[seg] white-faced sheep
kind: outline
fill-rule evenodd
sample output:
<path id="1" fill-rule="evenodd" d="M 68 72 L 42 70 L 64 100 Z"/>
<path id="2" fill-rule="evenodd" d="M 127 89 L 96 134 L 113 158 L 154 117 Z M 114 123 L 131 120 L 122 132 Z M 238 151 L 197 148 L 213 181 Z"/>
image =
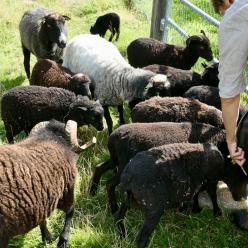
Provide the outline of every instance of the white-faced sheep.
<path id="1" fill-rule="evenodd" d="M 116 41 L 118 40 L 120 33 L 120 18 L 118 14 L 116 13 L 108 13 L 104 15 L 98 17 L 94 25 L 92 27 L 91 25 L 90 32 L 92 34 L 98 34 L 102 37 L 104 37 L 108 29 L 109 31 L 110 29 L 111 35 L 108 41 L 112 41 L 116 33 Z"/>
<path id="2" fill-rule="evenodd" d="M 201 57 L 209 61 L 213 60 L 213 55 L 208 37 L 205 35 L 204 31 L 200 31 L 204 34 L 199 36 L 195 35 L 190 37 L 186 40 L 186 45 L 185 47 L 169 44 L 164 43 L 159 41 L 152 38 L 139 38 L 133 41 L 129 44 L 127 48 L 127 52 L 128 60 L 131 65 L 135 67 L 143 67 L 148 65 L 157 64 L 170 66 L 186 70 L 189 70 L 197 61 L 199 57 Z"/>
<path id="3" fill-rule="evenodd" d="M 65 50 L 63 66 L 70 69 L 74 73 L 83 73 L 87 75 L 91 78 L 93 85 L 95 98 L 98 99 L 104 108 L 104 115 L 108 125 L 109 133 L 112 133 L 112 120 L 107 106 L 117 106 L 120 113 L 120 124 L 124 123 L 122 102 L 140 101 L 150 97 L 154 92 L 158 88 L 165 91 L 170 85 L 165 75 L 156 74 L 142 69 L 136 69 L 129 65 L 122 56 L 115 45 L 96 35 L 78 35 L 70 41 Z"/>
<path id="4" fill-rule="evenodd" d="M 218 68 L 216 64 L 208 66 L 205 67 L 204 71 L 200 74 L 196 72 L 189 70 L 184 70 L 168 66 L 153 64 L 155 65 L 150 65 L 143 68 L 143 69 L 151 71 L 155 73 L 162 74 L 166 75 L 167 76 L 170 83 L 170 96 L 183 96 L 184 93 L 191 87 L 199 85 L 209 85 L 214 87 L 218 87 L 219 80 L 218 77 Z M 160 96 L 163 96 L 163 93 L 161 91 Z M 168 93 L 166 92 L 166 93 L 168 97 Z"/>
<path id="5" fill-rule="evenodd" d="M 219 89 L 215 87 L 199 85 L 200 86 L 195 86 L 188 89 L 183 96 L 192 99 L 196 99 L 204 103 L 209 105 L 221 110 L 221 100 L 219 94 Z M 239 111 L 239 116 L 238 120 L 240 120 L 244 115 L 247 111 L 247 109 L 244 105 L 240 104 Z"/>
<path id="6" fill-rule="evenodd" d="M 19 25 L 19 29 L 20 33 L 22 48 L 24 56 L 24 65 L 26 73 L 28 78 L 30 78 L 30 53 L 34 54 L 38 59 L 43 58 L 51 59 L 60 62 L 62 61 L 63 50 L 66 45 L 67 41 L 67 29 L 65 21 L 71 19 L 67 16 L 63 15 L 63 16 L 43 8 L 35 8 L 37 9 L 26 11 L 23 15 Z"/>
<path id="7" fill-rule="evenodd" d="M 97 130 L 103 130 L 103 108 L 99 102 L 91 101 L 88 97 L 79 95 L 77 97 L 73 92 L 60 88 L 50 87 L 50 88 L 39 86 L 19 86 L 14 88 L 13 88 L 4 94 L 1 101 L 1 112 L 6 131 L 6 137 L 11 144 L 15 135 L 22 131 L 29 132 L 35 124 L 39 122 L 54 119 L 61 121 L 66 121 L 70 119 L 75 120 L 79 126 L 92 124 Z"/>
<path id="8" fill-rule="evenodd" d="M 102 163 L 96 167 L 92 180 L 92 184 L 90 190 L 90 194 L 95 194 L 101 177 L 107 170 L 112 170 L 116 173 L 107 181 L 107 189 L 109 201 L 109 205 L 112 213 L 116 212 L 118 208 L 115 195 L 115 188 L 119 185 L 121 173 L 131 158 L 138 152 L 144 151 L 156 146 L 160 146 L 165 144 L 186 142 L 193 143 L 199 143 L 210 142 L 216 145 L 222 153 L 225 160 L 226 167 L 225 174 L 223 174 L 223 179 L 228 185 L 232 193 L 235 200 L 239 200 L 246 197 L 247 193 L 246 188 L 247 182 L 247 178 L 243 173 L 238 166 L 233 165 L 227 157 L 229 153 L 225 139 L 225 130 L 207 124 L 184 122 L 186 123 L 163 122 L 159 122 L 155 123 L 135 123 L 124 125 L 116 129 L 110 136 L 108 142 L 108 148 L 110 155 L 110 159 Z M 200 210 L 200 208 L 195 203 L 195 211 Z M 215 205 L 216 213 L 218 210 L 217 205 Z"/>
<path id="9" fill-rule="evenodd" d="M 132 120 L 134 122 L 158 122 L 162 121 L 175 122 L 180 122 L 185 121 L 206 123 L 218 127 L 224 127 L 222 116 L 222 112 L 214 107 L 208 105 L 200 102 L 198 100 L 179 97 L 154 97 L 150 99 L 143 102 L 141 102 L 134 107 L 131 114 Z"/>
<path id="10" fill-rule="evenodd" d="M 66 214 L 64 226 L 59 238 L 58 247 L 68 247 L 68 241 L 74 209 L 74 188 L 77 171 L 76 165 L 78 154 L 91 144 L 81 147 L 78 145 L 77 134 L 77 126 L 76 122 L 70 120 L 65 124 L 53 120 L 49 122 L 42 122 L 36 125 L 32 130 L 28 138 L 20 142 L 13 145 L 4 145 L 0 147 L 0 185 L 1 189 L 0 194 L 1 198 L 0 205 L 0 214 L 1 218 L 0 225 L 0 248 L 7 248 L 8 243 L 14 236 L 26 233 L 39 225 L 40 227 L 43 241 L 52 242 L 52 236 L 46 226 L 46 220 L 56 208 L 63 210 Z"/>
<path id="11" fill-rule="evenodd" d="M 69 90 L 73 92 L 77 95 L 79 94 L 85 96 L 92 97 L 90 89 L 91 86 L 91 82 L 88 76 L 81 73 L 74 74 L 68 69 L 62 66 L 54 61 L 47 59 L 39 59 L 34 66 L 32 72 L 30 80 L 30 85 L 35 85 L 47 87 L 55 87 L 64 88 Z"/>
<path id="12" fill-rule="evenodd" d="M 122 235 L 125 235 L 125 228 L 123 222 L 126 212 L 129 207 L 131 197 L 145 212 L 145 221 L 137 237 L 137 248 L 143 248 L 148 247 L 148 241 L 150 236 L 158 224 L 161 217 L 166 210 L 173 208 L 179 208 L 184 204 L 192 201 L 204 187 L 212 198 L 216 198 L 216 187 L 218 182 L 222 177 L 224 170 L 224 162 L 223 157 L 218 149 L 214 145 L 206 143 L 200 144 L 179 143 L 177 144 L 171 144 L 153 148 L 136 154 L 130 161 L 125 168 L 121 176 L 121 186 L 124 193 L 122 203 L 120 209 L 115 215 L 116 223 Z"/>

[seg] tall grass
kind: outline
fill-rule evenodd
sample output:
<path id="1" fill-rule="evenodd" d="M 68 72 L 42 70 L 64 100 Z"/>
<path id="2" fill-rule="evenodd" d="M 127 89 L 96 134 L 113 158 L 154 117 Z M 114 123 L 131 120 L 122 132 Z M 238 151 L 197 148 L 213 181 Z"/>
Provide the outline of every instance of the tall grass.
<path id="1" fill-rule="evenodd" d="M 67 15 L 72 18 L 68 23 L 70 37 L 83 33 L 88 33 L 90 27 L 98 16 L 110 11 L 116 11 L 121 17 L 121 32 L 120 39 L 116 44 L 122 54 L 126 57 L 126 47 L 135 38 L 149 35 L 150 22 L 143 10 L 129 5 L 127 0 L 41 0 L 37 1 L 25 0 L 1 0 L 0 7 L 0 73 L 1 93 L 15 86 L 28 84 L 23 67 L 23 58 L 20 43 L 18 28 L 19 21 L 25 10 L 39 6 L 43 6 Z M 96 134 L 98 142 L 96 146 L 86 151 L 80 158 L 78 162 L 79 174 L 77 180 L 75 196 L 75 213 L 71 233 L 70 248 L 130 248 L 135 247 L 135 239 L 143 221 L 143 214 L 133 207 L 128 213 L 128 217 L 125 222 L 128 233 L 125 239 L 120 240 L 115 228 L 113 219 L 108 210 L 105 185 L 107 178 L 111 177 L 111 172 L 104 175 L 96 197 L 91 197 L 88 193 L 88 189 L 93 170 L 97 164 L 108 159 L 109 155 L 107 149 L 107 130 L 97 133 L 95 129 L 85 127 L 80 129 L 79 135 L 81 139 L 86 141 Z M 162 218 L 150 242 L 150 247 L 159 248 L 165 247 L 176 248 L 224 248 L 245 247 L 248 242 L 248 235 L 236 229 L 229 219 L 227 211 L 222 217 L 214 218 L 210 209 L 204 209 L 202 213 L 194 215 L 187 213 L 182 213 L 172 210 L 167 212 Z M 41 239 L 39 228 L 37 228 L 27 234 L 17 237 L 11 241 L 10 247 L 34 248 L 45 247 Z M 56 211 L 49 219 L 49 227 L 54 235 L 58 237 L 63 225 L 64 216 L 62 212 Z M 0 143 L 6 144 L 5 130 L 1 120 L 0 125 Z M 138 5 L 144 8 L 146 13 L 150 8 L 151 0 Z M 114 124 L 118 126 L 117 113 L 113 108 Z M 203 28 L 200 23 L 195 23 L 192 18 L 192 26 L 197 26 L 196 30 Z M 129 122 L 129 113 L 126 108 L 125 118 Z M 15 140 L 23 139 L 25 135 L 21 134 Z M 46 247 L 56 247 L 56 241 Z M 33 55 L 31 68 L 36 60 Z"/>

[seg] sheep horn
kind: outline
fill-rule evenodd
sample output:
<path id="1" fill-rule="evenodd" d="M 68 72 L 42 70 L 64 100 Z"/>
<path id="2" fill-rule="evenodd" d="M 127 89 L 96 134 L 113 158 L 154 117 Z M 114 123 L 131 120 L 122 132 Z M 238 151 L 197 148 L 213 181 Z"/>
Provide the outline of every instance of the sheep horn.
<path id="1" fill-rule="evenodd" d="M 69 139 L 72 146 L 72 150 L 76 153 L 81 153 L 82 151 L 96 143 L 96 139 L 94 136 L 92 140 L 88 142 L 82 146 L 79 145 L 77 137 L 77 122 L 76 122 L 72 120 L 68 120 L 66 124 L 65 129 L 66 134 Z"/>
<path id="2" fill-rule="evenodd" d="M 200 30 L 200 34 L 201 33 L 206 37 L 207 37 L 204 30 Z"/>

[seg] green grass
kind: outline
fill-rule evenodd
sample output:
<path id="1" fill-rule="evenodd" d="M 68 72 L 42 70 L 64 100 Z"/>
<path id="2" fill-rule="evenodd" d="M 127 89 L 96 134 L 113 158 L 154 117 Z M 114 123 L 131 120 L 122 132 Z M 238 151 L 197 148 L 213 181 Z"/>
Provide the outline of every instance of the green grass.
<path id="1" fill-rule="evenodd" d="M 122 54 L 126 57 L 126 48 L 129 43 L 136 38 L 144 36 L 149 36 L 151 1 L 137 0 L 132 11 L 127 6 L 128 0 L 42 0 L 38 1 L 18 0 L 1 0 L 0 21 L 0 94 L 9 89 L 18 85 L 28 85 L 23 66 L 23 58 L 20 44 L 18 28 L 19 21 L 25 10 L 39 6 L 40 5 L 72 17 L 68 24 L 70 38 L 81 33 L 88 33 L 90 27 L 98 16 L 110 11 L 115 11 L 121 15 L 121 31 L 120 40 L 116 43 Z M 143 214 L 138 210 L 133 208 L 129 211 L 125 222 L 128 233 L 126 239 L 120 240 L 117 234 L 112 217 L 108 211 L 105 184 L 111 173 L 104 175 L 96 197 L 88 196 L 88 188 L 92 174 L 96 165 L 108 158 L 107 143 L 107 130 L 97 133 L 94 128 L 80 128 L 79 138 L 85 141 L 96 135 L 98 141 L 96 146 L 86 151 L 80 158 L 78 162 L 79 172 L 75 194 L 75 205 L 76 209 L 71 232 L 70 247 L 100 248 L 130 248 L 135 247 L 135 239 L 143 221 Z M 149 247 L 158 248 L 166 247 L 175 248 L 224 248 L 245 247 L 248 242 L 247 234 L 236 229 L 229 219 L 227 211 L 222 217 L 214 218 L 211 210 L 205 208 L 202 213 L 195 215 L 179 213 L 175 211 L 168 211 L 162 218 L 151 239 Z M 9 247 L 36 248 L 45 247 L 41 240 L 39 227 L 26 234 L 18 237 L 11 241 Z M 201 23 L 195 20 L 196 16 L 189 14 L 184 24 L 192 30 L 190 34 L 198 33 L 201 28 L 205 29 L 211 38 L 216 36 L 216 31 L 205 23 Z M 56 211 L 49 219 L 49 226 L 53 234 L 58 237 L 63 225 L 64 216 L 62 212 Z M 0 120 L 0 143 L 5 144 L 6 140 L 3 122 Z M 112 108 L 112 114 L 115 126 L 118 126 L 117 112 Z M 170 38 L 174 43 L 183 43 L 182 39 L 175 34 L 174 41 Z M 16 139 L 17 141 L 25 138 L 22 132 Z M 125 117 L 129 122 L 129 112 L 126 107 Z M 56 241 L 46 247 L 56 247 Z M 33 55 L 31 68 L 36 60 Z M 172 31 L 170 37 L 174 36 Z M 197 69 L 201 70 L 198 64 Z"/>

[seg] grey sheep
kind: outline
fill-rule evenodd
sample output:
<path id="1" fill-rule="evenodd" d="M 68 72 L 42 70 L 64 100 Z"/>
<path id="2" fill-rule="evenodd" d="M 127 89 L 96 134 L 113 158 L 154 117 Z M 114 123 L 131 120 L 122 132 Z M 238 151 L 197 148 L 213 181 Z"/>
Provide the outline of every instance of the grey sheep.
<path id="1" fill-rule="evenodd" d="M 194 99 L 190 99 L 181 97 L 154 97 L 150 99 L 143 102 L 141 102 L 134 107 L 131 114 L 132 120 L 134 122 L 158 122 L 162 121 L 179 122 L 185 121 L 206 123 L 218 127 L 224 127 L 222 116 L 222 112 L 214 107 L 210 106 L 199 101 Z"/>
<path id="2" fill-rule="evenodd" d="M 219 89 L 215 87 L 199 85 L 200 86 L 194 86 L 188 89 L 183 96 L 192 99 L 196 99 L 204 103 L 214 107 L 220 110 L 221 110 L 221 100 L 219 94 Z M 247 109 L 244 105 L 240 104 L 239 111 L 239 115 L 238 122 L 247 111 Z"/>
<path id="3" fill-rule="evenodd" d="M 125 229 L 123 221 L 131 199 L 132 198 L 145 213 L 145 218 L 144 223 L 137 237 L 137 248 L 143 248 L 148 247 L 148 241 L 150 236 L 158 224 L 161 217 L 166 210 L 173 208 L 179 208 L 184 204 L 191 201 L 198 196 L 199 191 L 205 188 L 210 195 L 216 196 L 216 191 L 218 180 L 220 180 L 225 169 L 223 157 L 218 149 L 214 145 L 206 143 L 200 144 L 179 143 L 177 144 L 171 144 L 153 148 L 136 154 L 130 161 L 125 168 L 121 176 L 121 186 L 123 190 L 123 200 L 120 209 L 115 215 L 116 223 L 122 235 L 125 235 Z"/>
<path id="4" fill-rule="evenodd" d="M 79 127 L 83 125 L 93 125 L 98 130 L 103 130 L 103 108 L 99 102 L 91 101 L 88 97 L 79 95 L 77 97 L 73 92 L 60 88 L 50 87 L 50 88 L 39 86 L 19 86 L 14 88 L 13 88 L 4 94 L 1 101 L 1 112 L 6 131 L 6 135 L 8 142 L 13 143 L 13 137 L 23 130 L 27 133 L 31 130 L 33 126 L 39 122 L 54 119 L 61 121 L 74 120 L 77 122 Z"/>
<path id="5" fill-rule="evenodd" d="M 225 181 L 228 185 L 232 193 L 235 200 L 239 200 L 246 197 L 247 193 L 246 189 L 247 181 L 247 177 L 242 172 L 239 167 L 232 164 L 230 159 L 226 157 L 229 153 L 225 137 L 225 130 L 207 124 L 186 122 L 179 123 L 171 122 L 159 122 L 155 123 L 133 123 L 122 126 L 113 131 L 108 140 L 108 148 L 110 155 L 110 159 L 96 166 L 91 182 L 90 192 L 93 196 L 95 194 L 101 177 L 107 170 L 114 170 L 114 175 L 107 180 L 107 190 L 109 201 L 109 205 L 112 213 L 116 212 L 118 208 L 115 195 L 115 188 L 119 185 L 121 173 L 129 161 L 136 153 L 147 150 L 153 147 L 160 146 L 165 144 L 186 142 L 193 143 L 199 143 L 209 142 L 215 144 L 222 153 L 224 157 L 226 165 L 225 177 Z M 215 205 L 215 211 L 219 212 L 217 205 Z M 201 208 L 195 206 L 196 210 Z"/>
<path id="6" fill-rule="evenodd" d="M 157 64 L 170 66 L 186 70 L 189 70 L 197 61 L 199 57 L 201 57 L 209 61 L 213 60 L 213 55 L 208 37 L 205 35 L 204 31 L 200 32 L 204 34 L 199 36 L 195 35 L 189 37 L 186 41 L 186 45 L 185 47 L 169 44 L 164 43 L 159 41 L 152 38 L 139 38 L 133 41 L 129 44 L 127 48 L 127 52 L 128 60 L 131 65 L 135 67 L 143 67 L 148 65 Z"/>
<path id="7" fill-rule="evenodd" d="M 70 19 L 69 17 L 64 15 L 60 15 L 56 13 L 43 8 L 37 8 L 35 9 L 26 11 L 22 17 L 19 26 L 22 47 L 24 58 L 24 67 L 28 78 L 30 78 L 30 53 L 34 54 L 38 59 L 43 58 L 51 59 L 62 63 L 63 50 L 66 45 L 67 41 L 67 28 L 65 22 Z"/>
<path id="8" fill-rule="evenodd" d="M 78 95 L 78 94 L 92 98 L 91 92 L 90 90 L 91 86 L 91 82 L 88 76 L 81 73 L 74 74 L 68 69 L 62 66 L 54 61 L 47 59 L 40 59 L 34 66 L 32 72 L 30 80 L 30 85 L 37 85 L 47 87 L 56 87 L 68 89 Z"/>
<path id="9" fill-rule="evenodd" d="M 48 229 L 47 230 L 46 220 L 52 213 L 57 208 L 64 211 L 66 213 L 64 226 L 59 238 L 58 247 L 67 247 L 71 223 L 74 211 L 74 188 L 77 171 L 76 163 L 79 153 L 96 141 L 80 147 L 77 138 L 77 126 L 76 122 L 69 120 L 66 124 L 53 120 L 51 121 L 38 123 L 32 130 L 28 138 L 22 141 L 12 145 L 2 145 L 0 148 L 0 185 L 1 189 L 0 194 L 0 214 L 1 218 L 0 225 L 0 248 L 7 248 L 9 240 L 15 236 L 26 233 L 39 225 L 43 241 L 51 242 L 53 238 Z"/>
<path id="10" fill-rule="evenodd" d="M 116 46 L 112 43 L 97 35 L 82 34 L 75 37 L 70 41 L 66 47 L 64 57 L 63 66 L 70 69 L 74 73 L 83 73 L 87 75 L 91 78 L 93 85 L 95 98 L 99 100 L 104 109 L 104 114 L 108 127 L 109 133 L 112 133 L 113 125 L 108 106 L 117 106 L 120 118 L 120 124 L 124 124 L 123 109 L 123 102 L 125 101 L 135 103 L 151 97 L 160 90 L 166 90 L 170 85 L 165 75 L 156 74 L 142 69 L 136 69 L 129 65 L 120 53 Z"/>
<path id="11" fill-rule="evenodd" d="M 154 65 L 150 65 L 143 68 L 143 69 L 151 71 L 158 74 L 162 74 L 166 75 L 170 83 L 170 96 L 183 96 L 184 93 L 190 88 L 194 86 L 201 85 L 207 85 L 215 87 L 218 87 L 219 80 L 218 77 L 218 68 L 217 64 L 206 66 L 204 64 L 205 70 L 200 74 L 196 72 L 189 70 L 184 70 L 168 66 L 155 64 Z M 161 91 L 160 96 L 164 96 L 162 92 Z M 168 92 L 164 92 L 167 94 L 164 94 L 168 96 Z"/>

